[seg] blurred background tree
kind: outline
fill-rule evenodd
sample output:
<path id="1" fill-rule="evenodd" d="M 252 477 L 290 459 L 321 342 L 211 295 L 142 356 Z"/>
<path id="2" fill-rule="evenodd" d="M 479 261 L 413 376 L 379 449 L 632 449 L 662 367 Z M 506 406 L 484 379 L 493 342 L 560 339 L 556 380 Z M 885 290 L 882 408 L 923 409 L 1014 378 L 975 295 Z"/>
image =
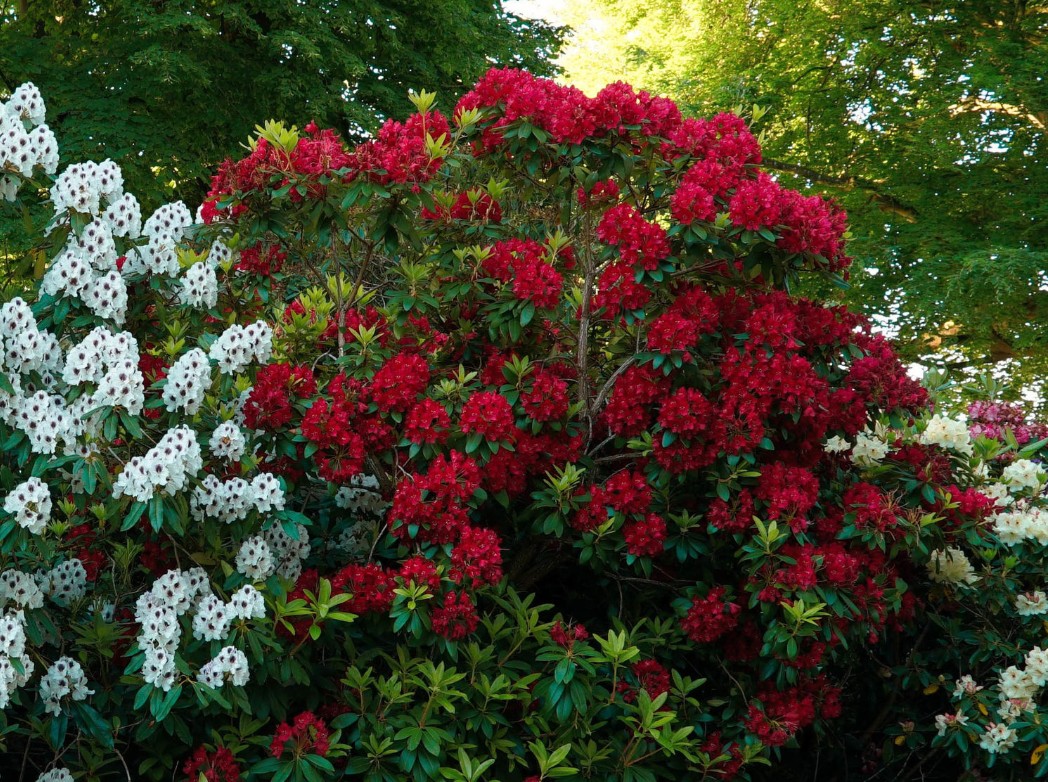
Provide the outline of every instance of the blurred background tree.
<path id="1" fill-rule="evenodd" d="M 442 106 L 452 106 L 460 93 L 494 63 L 523 67 L 544 75 L 551 74 L 562 31 L 541 20 L 521 17 L 504 9 L 501 0 L 310 0 L 306 3 L 273 0 L 0 0 L 0 95 L 32 80 L 46 97 L 50 122 L 66 160 L 115 158 L 123 168 L 129 189 L 149 208 L 176 197 L 198 204 L 213 168 L 268 117 L 332 127 L 351 137 L 373 131 L 384 118 L 409 114 L 408 88 L 436 90 Z M 0 218 L 0 252 L 22 257 L 26 233 L 21 219 L 39 219 L 35 214 L 13 215 L 9 211 Z"/>
<path id="2" fill-rule="evenodd" d="M 563 54 L 564 79 L 590 91 L 617 78 L 668 95 L 698 114 L 743 108 L 763 135 L 766 163 L 786 185 L 834 196 L 848 209 L 853 236 L 850 247 L 857 260 L 851 290 L 841 295 L 894 335 L 909 360 L 970 373 L 991 372 L 1043 398 L 1048 361 L 1048 4 L 1042 0 L 750 0 L 726 3 L 709 0 L 559 0 L 555 3 L 519 4 L 576 30 Z"/>

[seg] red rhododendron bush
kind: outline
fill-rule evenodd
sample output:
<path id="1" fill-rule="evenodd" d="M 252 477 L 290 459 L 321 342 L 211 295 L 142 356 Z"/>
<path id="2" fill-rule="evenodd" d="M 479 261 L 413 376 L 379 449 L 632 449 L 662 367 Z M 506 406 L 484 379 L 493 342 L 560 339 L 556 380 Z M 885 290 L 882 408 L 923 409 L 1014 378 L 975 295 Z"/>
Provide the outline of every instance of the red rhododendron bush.
<path id="1" fill-rule="evenodd" d="M 983 738 L 982 760 L 1005 754 L 999 723 L 1035 748 L 1040 739 L 1017 717 L 986 720 L 989 689 L 958 706 L 934 691 L 950 677 L 984 675 L 1022 659 L 1036 633 L 1001 595 L 1036 589 L 1037 557 L 1010 565 L 988 520 L 1009 502 L 1029 503 L 1044 485 L 1029 442 L 1000 443 L 1015 426 L 971 434 L 966 423 L 927 415 L 928 396 L 859 317 L 791 294 L 803 277 L 846 278 L 845 216 L 829 202 L 785 189 L 760 170 L 760 146 L 739 117 L 683 118 L 674 103 L 615 83 L 593 98 L 519 71 L 494 69 L 445 116 L 427 94 L 413 97 L 419 112 L 353 149 L 330 130 L 267 124 L 241 160 L 223 163 L 197 216 L 175 203 L 144 217 L 112 161 L 57 167 L 38 94 L 22 87 L 0 115 L 23 160 L 1 156 L 0 194 L 47 189 L 56 213 L 43 238 L 52 259 L 37 291 L 0 307 L 4 515 L 0 519 L 0 761 L 27 779 L 366 780 L 744 779 L 811 761 L 818 741 L 853 754 L 852 771 L 934 742 L 963 756 Z M 962 625 L 981 563 L 1012 648 L 980 647 Z"/>

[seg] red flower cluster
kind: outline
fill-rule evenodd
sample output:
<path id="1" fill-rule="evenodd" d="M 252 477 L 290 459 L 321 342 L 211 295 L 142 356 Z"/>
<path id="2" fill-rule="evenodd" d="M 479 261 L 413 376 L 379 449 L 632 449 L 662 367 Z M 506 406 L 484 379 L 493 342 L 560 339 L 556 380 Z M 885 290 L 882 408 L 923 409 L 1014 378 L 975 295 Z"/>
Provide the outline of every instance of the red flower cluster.
<path id="1" fill-rule="evenodd" d="M 405 540 L 417 539 L 441 544 L 455 542 L 469 523 L 468 503 L 480 485 L 480 471 L 475 461 L 457 452 L 453 452 L 448 456 L 439 456 L 433 460 L 425 474 L 413 474 L 400 481 L 395 492 L 389 515 L 392 533 Z"/>
<path id="2" fill-rule="evenodd" d="M 644 519 L 627 523 L 622 530 L 628 553 L 638 557 L 643 556 L 653 557 L 662 553 L 667 533 L 665 519 L 655 514 L 649 514 Z"/>
<path id="3" fill-rule="evenodd" d="M 582 624 L 573 623 L 566 626 L 559 620 L 553 624 L 550 630 L 550 636 L 552 640 L 560 646 L 570 651 L 576 642 L 586 640 L 591 636 Z"/>
<path id="4" fill-rule="evenodd" d="M 537 308 L 554 309 L 560 301 L 563 284 L 562 275 L 547 261 L 548 249 L 544 244 L 532 240 L 520 239 L 509 239 L 497 243 L 491 247 L 482 264 L 485 273 L 498 281 L 510 284 L 515 297 L 521 300 L 533 302 Z"/>
<path id="5" fill-rule="evenodd" d="M 284 363 L 264 365 L 257 373 L 255 383 L 244 406 L 245 424 L 252 429 L 268 431 L 276 431 L 288 425 L 292 418 L 292 407 L 293 399 L 303 399 L 312 396 L 317 390 L 315 378 L 311 369 L 304 366 L 294 366 Z"/>
<path id="6" fill-rule="evenodd" d="M 516 69 L 491 69 L 459 102 L 455 113 L 465 109 L 498 107 L 500 116 L 485 136 L 486 145 L 493 146 L 502 142 L 498 130 L 518 120 L 525 120 L 549 133 L 556 142 L 581 143 L 590 138 L 624 131 L 629 127 L 638 127 L 645 135 L 664 136 L 680 124 L 680 112 L 672 101 L 639 91 L 621 82 L 607 86 L 591 99 L 576 88 L 563 86 Z"/>
<path id="7" fill-rule="evenodd" d="M 506 398 L 494 391 L 480 391 L 472 394 L 466 401 L 460 414 L 459 427 L 463 433 L 477 433 L 490 442 L 513 442 L 517 435 L 513 410 Z"/>
<path id="8" fill-rule="evenodd" d="M 432 111 L 424 114 L 414 114 L 405 121 L 387 120 L 379 131 L 375 139 L 360 146 L 350 155 L 348 179 L 363 178 L 383 184 L 395 183 L 416 185 L 428 181 L 442 165 L 443 160 L 439 155 L 431 156 L 427 148 L 427 140 L 446 141 L 450 136 L 450 128 L 446 118 L 440 112 Z"/>
<path id="9" fill-rule="evenodd" d="M 446 595 L 440 607 L 434 610 L 431 616 L 431 623 L 434 632 L 443 637 L 454 641 L 461 640 L 475 631 L 479 622 L 475 605 L 466 592 L 449 591 Z"/>
<path id="10" fill-rule="evenodd" d="M 722 586 L 711 589 L 705 598 L 695 598 L 681 624 L 684 631 L 690 639 L 698 643 L 712 643 L 734 629 L 738 623 L 738 616 L 742 609 L 739 605 L 724 598 L 725 590 Z"/>
<path id="11" fill-rule="evenodd" d="M 501 542 L 498 536 L 493 530 L 476 527 L 463 528 L 458 544 L 453 548 L 451 560 L 452 566 L 451 579 L 460 584 L 464 579 L 469 579 L 476 586 L 498 584 L 502 578 L 502 556 L 500 548 Z"/>
<path id="12" fill-rule="evenodd" d="M 326 723 L 311 711 L 299 713 L 291 724 L 284 722 L 279 725 L 270 746 L 270 754 L 276 758 L 282 758 L 289 750 L 294 758 L 309 754 L 326 756 L 330 748 L 330 735 Z"/>
<path id="13" fill-rule="evenodd" d="M 235 268 L 238 270 L 261 276 L 268 277 L 280 272 L 287 257 L 287 253 L 281 250 L 280 246 L 273 244 L 263 247 L 261 242 L 240 251 L 240 255 Z"/>
<path id="14" fill-rule="evenodd" d="M 621 262 L 635 268 L 653 271 L 670 255 L 671 250 L 668 236 L 662 227 L 645 219 L 635 207 L 627 203 L 623 203 L 608 209 L 604 214 L 596 230 L 596 235 L 602 242 L 617 247 Z"/>
<path id="15" fill-rule="evenodd" d="M 213 752 L 208 752 L 205 747 L 201 745 L 185 763 L 182 770 L 187 782 L 200 782 L 201 777 L 208 782 L 241 782 L 241 770 L 232 753 L 226 747 L 219 747 Z"/>
<path id="16" fill-rule="evenodd" d="M 369 397 L 382 412 L 404 412 L 413 406 L 420 395 L 424 393 L 429 384 L 430 372 L 427 362 L 420 356 L 409 353 L 401 353 L 393 356 L 375 373 L 368 388 Z"/>
<path id="17" fill-rule="evenodd" d="M 490 223 L 500 223 L 502 219 L 502 212 L 501 205 L 488 194 L 482 190 L 471 190 L 457 195 L 454 202 L 449 206 L 438 205 L 435 210 L 423 207 L 421 214 L 423 219 L 439 221 L 472 221 Z"/>

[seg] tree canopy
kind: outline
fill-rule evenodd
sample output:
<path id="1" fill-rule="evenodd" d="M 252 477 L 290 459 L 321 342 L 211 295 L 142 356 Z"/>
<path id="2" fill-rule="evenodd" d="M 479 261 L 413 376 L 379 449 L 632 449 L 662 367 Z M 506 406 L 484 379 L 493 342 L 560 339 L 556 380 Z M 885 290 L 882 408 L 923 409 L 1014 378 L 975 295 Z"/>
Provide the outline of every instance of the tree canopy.
<path id="1" fill-rule="evenodd" d="M 519 17 L 505 10 L 500 0 L 443 0 L 439 3 L 418 3 L 413 0 L 312 0 L 306 4 L 271 0 L 141 1 L 21 0 L 0 3 L 0 94 L 30 80 L 49 97 L 50 122 L 65 155 L 75 159 L 119 159 L 129 186 L 150 206 L 175 196 L 198 204 L 212 168 L 244 141 L 261 119 L 274 118 L 305 124 L 311 119 L 357 137 L 376 128 L 382 119 L 409 111 L 408 89 L 435 90 L 448 106 L 493 63 L 525 67 L 541 74 L 551 72 L 550 59 L 559 44 L 559 30 L 543 22 Z M 24 228 L 8 223 L 8 229 L 24 234 Z"/>
<path id="2" fill-rule="evenodd" d="M 1048 125 L 1048 4 L 1040 0 L 911 3 L 898 0 L 755 1 L 733 4 L 693 0 L 569 0 L 558 14 L 578 31 L 563 60 L 567 79 L 585 88 L 615 77 L 667 94 L 700 113 L 758 105 L 754 126 L 763 131 L 765 162 L 787 184 L 833 195 L 848 209 L 853 235 L 851 250 L 859 262 L 847 298 L 897 336 L 905 356 L 935 366 L 1006 372 L 1018 383 L 1034 384 L 1048 366 L 1048 170 L 1045 132 Z"/>

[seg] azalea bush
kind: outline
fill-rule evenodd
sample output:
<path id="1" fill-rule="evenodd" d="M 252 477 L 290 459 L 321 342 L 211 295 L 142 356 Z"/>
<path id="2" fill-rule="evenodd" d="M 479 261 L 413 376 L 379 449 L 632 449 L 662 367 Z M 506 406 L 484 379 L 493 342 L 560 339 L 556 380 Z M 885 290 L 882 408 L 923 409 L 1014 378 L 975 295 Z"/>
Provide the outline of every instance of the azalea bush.
<path id="1" fill-rule="evenodd" d="M 925 565 L 930 582 L 922 592 L 919 614 L 924 620 L 904 631 L 877 661 L 887 687 L 888 708 L 880 710 L 886 737 L 884 747 L 873 750 L 877 765 L 885 760 L 929 771 L 937 767 L 993 770 L 994 778 L 1017 779 L 1048 776 L 1048 715 L 1040 697 L 1048 680 L 1048 652 L 1045 641 L 1048 504 L 1044 459 L 1048 450 L 1048 425 L 1031 423 L 1018 405 L 989 401 L 972 403 L 967 416 L 929 415 L 905 428 L 879 427 L 870 447 L 851 451 L 875 473 L 914 472 L 917 480 L 940 486 L 933 499 L 930 491 L 922 541 L 930 553 Z"/>
<path id="2" fill-rule="evenodd" d="M 848 681 L 884 686 L 870 671 L 871 649 L 915 647 L 915 631 L 971 581 L 957 558 L 962 549 L 992 569 L 979 523 L 1005 494 L 957 495 L 1004 451 L 979 444 L 981 463 L 959 446 L 969 432 L 927 415 L 928 396 L 858 316 L 790 294 L 805 275 L 846 282 L 845 217 L 832 203 L 784 189 L 760 170 L 760 146 L 739 117 L 683 118 L 674 103 L 615 83 L 593 98 L 516 70 L 493 70 L 445 115 L 428 93 L 412 96 L 418 112 L 354 149 L 328 129 L 267 123 L 244 158 L 222 164 L 198 213 L 177 202 L 144 217 L 112 160 L 58 167 L 39 94 L 26 85 L 0 111 L 3 195 L 46 189 L 55 213 L 42 240 L 51 259 L 35 294 L 2 305 L 0 593 L 0 748 L 5 766 L 42 779 L 368 780 L 737 779 L 789 761 L 791 748 L 826 737 L 852 697 Z M 938 656 L 912 673 L 925 689 L 957 659 Z"/>

